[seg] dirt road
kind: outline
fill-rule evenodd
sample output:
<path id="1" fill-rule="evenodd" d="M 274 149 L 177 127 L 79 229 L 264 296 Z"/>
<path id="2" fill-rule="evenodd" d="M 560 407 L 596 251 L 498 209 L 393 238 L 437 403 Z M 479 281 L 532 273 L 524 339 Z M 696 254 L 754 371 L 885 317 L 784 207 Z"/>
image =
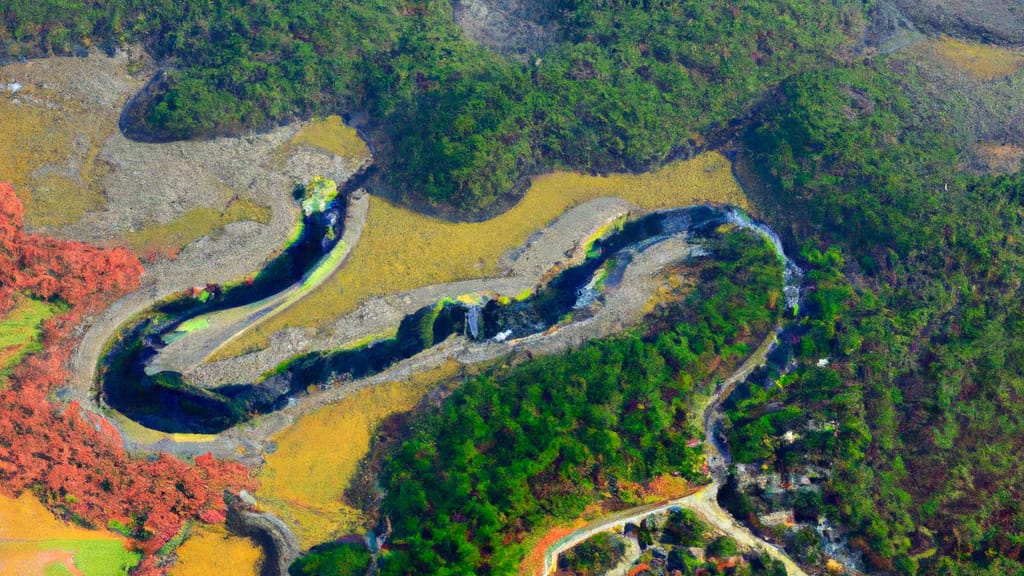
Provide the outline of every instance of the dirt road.
<path id="1" fill-rule="evenodd" d="M 711 484 L 685 497 L 660 503 L 646 505 L 622 511 L 592 522 L 571 533 L 551 546 L 545 553 L 544 575 L 551 574 L 557 566 L 558 555 L 601 532 L 618 531 L 627 523 L 637 524 L 645 518 L 677 507 L 689 509 L 717 530 L 735 540 L 742 549 L 757 550 L 783 562 L 789 576 L 808 576 L 801 568 L 779 549 L 754 535 L 750 530 L 740 524 L 717 503 L 717 493 L 727 474 L 728 455 L 720 446 L 712 431 L 721 416 L 720 406 L 738 383 L 743 381 L 754 369 L 763 364 L 775 340 L 773 332 L 765 339 L 748 359 L 724 381 L 716 387 L 715 393 L 704 408 L 704 417 L 706 440 L 705 444 L 713 480 Z"/>

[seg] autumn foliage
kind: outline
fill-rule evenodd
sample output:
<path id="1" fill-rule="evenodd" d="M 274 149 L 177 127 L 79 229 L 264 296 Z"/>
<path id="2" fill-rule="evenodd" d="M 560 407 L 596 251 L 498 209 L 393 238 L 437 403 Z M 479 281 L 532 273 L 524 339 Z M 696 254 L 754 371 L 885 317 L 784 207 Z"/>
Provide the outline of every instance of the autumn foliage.
<path id="1" fill-rule="evenodd" d="M 224 521 L 223 489 L 250 485 L 246 469 L 239 464 L 219 462 L 209 455 L 197 457 L 192 465 L 165 454 L 153 459 L 133 459 L 126 454 L 119 432 L 101 416 L 85 411 L 75 402 L 62 406 L 47 401 L 48 393 L 67 379 L 65 364 L 71 350 L 71 330 L 84 314 L 97 312 L 106 302 L 136 287 L 143 267 L 126 249 L 106 249 L 24 233 L 22 226 L 23 207 L 10 185 L 0 183 L 0 315 L 10 306 L 13 295 L 22 291 L 43 299 L 58 299 L 70 305 L 68 312 L 45 322 L 43 350 L 15 367 L 0 392 L 0 492 L 13 496 L 30 489 L 52 509 L 67 517 L 93 526 L 120 526 L 134 537 L 140 549 L 150 555 L 177 534 L 184 522 L 193 518 L 212 523 Z M 161 571 L 150 557 L 136 570 L 136 574 L 157 574 Z"/>
<path id="2" fill-rule="evenodd" d="M 112 295 L 117 295 L 135 287 L 142 269 L 137 259 L 124 249 L 104 250 L 82 243 L 63 241 L 44 236 L 25 234 L 22 227 L 23 206 L 9 184 L 0 183 L 0 313 L 7 310 L 15 292 L 27 291 L 42 299 L 59 298 L 78 310 L 79 314 L 93 312 Z"/>

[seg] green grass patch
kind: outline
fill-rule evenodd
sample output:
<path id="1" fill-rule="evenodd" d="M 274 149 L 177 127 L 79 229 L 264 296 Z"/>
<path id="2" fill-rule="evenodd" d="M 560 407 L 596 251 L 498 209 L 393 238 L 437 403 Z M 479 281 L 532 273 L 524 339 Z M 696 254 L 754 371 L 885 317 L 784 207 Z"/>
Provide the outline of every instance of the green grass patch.
<path id="1" fill-rule="evenodd" d="M 176 551 L 191 534 L 192 522 L 186 522 L 175 536 L 170 540 L 157 552 L 159 556 L 165 557 Z"/>
<path id="2" fill-rule="evenodd" d="M 270 221 L 270 211 L 268 207 L 260 205 L 248 200 L 239 200 L 230 203 L 225 209 L 206 207 L 194 208 L 169 223 L 151 226 L 128 235 L 127 242 L 132 251 L 143 256 L 154 254 L 173 255 L 189 244 L 204 236 L 210 235 L 231 223 L 248 220 L 264 224 Z"/>
<path id="3" fill-rule="evenodd" d="M 390 339 L 395 337 L 397 333 L 397 327 L 386 331 L 369 335 L 366 336 L 352 342 L 346 344 L 338 349 L 343 350 L 352 350 L 364 347 L 373 342 Z"/>
<path id="4" fill-rule="evenodd" d="M 127 575 L 129 571 L 139 563 L 142 557 L 139 553 L 127 550 L 119 540 L 51 540 L 39 542 L 39 547 L 44 550 L 65 550 L 71 552 L 74 556 L 74 565 L 86 576 L 118 576 Z M 53 565 L 49 565 L 45 573 L 50 574 Z M 56 574 L 62 574 L 67 572 L 59 572 L 60 568 L 54 568 Z"/>
<path id="5" fill-rule="evenodd" d="M 587 259 L 599 256 L 599 252 L 594 246 L 597 241 L 606 238 L 614 233 L 622 230 L 627 220 L 627 216 L 623 215 L 603 225 L 596 231 L 585 239 L 582 243 Z"/>
<path id="6" fill-rule="evenodd" d="M 64 307 L 59 305 L 22 296 L 17 298 L 14 308 L 0 322 L 0 377 L 3 371 L 17 364 L 27 355 L 41 350 L 42 326 L 43 322 L 63 311 Z"/>
<path id="7" fill-rule="evenodd" d="M 337 244 L 315 269 L 311 271 L 309 275 L 303 282 L 303 292 L 313 289 L 317 287 L 332 274 L 336 271 L 350 251 L 351 247 L 348 243 L 343 240 L 339 240 Z"/>
<path id="8" fill-rule="evenodd" d="M 209 319 L 204 316 L 188 319 L 180 325 L 176 331 L 189 333 L 207 328 L 209 325 Z"/>
<path id="9" fill-rule="evenodd" d="M 163 336 L 163 340 L 168 345 L 190 334 L 204 329 L 209 327 L 209 316 L 203 315 L 185 321 L 175 330 Z M 210 294 L 204 291 L 203 294 Z M 200 298 L 201 301 L 205 302 L 205 300 Z"/>
<path id="10" fill-rule="evenodd" d="M 58 562 L 47 565 L 44 572 L 45 576 L 74 576 L 73 574 L 65 565 Z"/>
<path id="11" fill-rule="evenodd" d="M 932 547 L 918 554 L 911 556 L 912 559 L 920 561 L 924 559 L 930 558 L 936 555 L 938 551 L 938 547 Z"/>

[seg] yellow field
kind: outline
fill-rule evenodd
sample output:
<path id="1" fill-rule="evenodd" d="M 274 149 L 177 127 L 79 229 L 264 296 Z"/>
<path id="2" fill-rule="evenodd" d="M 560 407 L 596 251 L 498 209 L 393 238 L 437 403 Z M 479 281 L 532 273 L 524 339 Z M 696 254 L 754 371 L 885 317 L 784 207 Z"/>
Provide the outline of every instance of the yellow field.
<path id="1" fill-rule="evenodd" d="M 1010 49 L 986 44 L 967 42 L 944 36 L 934 42 L 934 48 L 937 54 L 949 64 L 970 74 L 981 80 L 987 81 L 1006 77 L 1016 73 L 1024 66 L 1024 54 Z"/>
<path id="2" fill-rule="evenodd" d="M 355 129 L 345 125 L 340 116 L 334 115 L 315 122 L 303 128 L 293 136 L 289 142 L 291 146 L 309 145 L 335 154 L 343 158 L 359 161 L 370 159 L 370 154 L 366 145 L 359 137 Z"/>
<path id="3" fill-rule="evenodd" d="M 214 575 L 259 576 L 262 552 L 250 539 L 232 535 L 222 526 L 204 525 L 195 529 L 193 533 L 176 551 L 178 558 L 177 562 L 169 572 L 170 576 L 210 576 Z"/>
<path id="4" fill-rule="evenodd" d="M 0 540 L 62 540 L 66 539 L 95 540 L 123 539 L 109 532 L 93 530 L 66 524 L 57 518 L 48 510 L 30 493 L 25 492 L 16 499 L 0 494 Z"/>
<path id="5" fill-rule="evenodd" d="M 275 513 L 293 528 L 302 546 L 307 547 L 337 538 L 360 528 L 361 518 L 358 511 L 342 503 L 343 493 L 357 470 L 360 460 L 367 454 L 375 428 L 385 418 L 393 414 L 410 410 L 437 381 L 453 377 L 459 369 L 458 363 L 450 362 L 437 369 L 421 373 L 409 381 L 387 383 L 361 390 L 336 403 L 323 407 L 303 417 L 275 438 L 277 450 L 269 455 L 258 477 L 261 486 L 257 494 L 261 507 Z"/>
<path id="6" fill-rule="evenodd" d="M 107 569 L 119 570 L 108 574 L 123 574 L 119 569 L 127 563 L 134 564 L 138 558 L 124 549 L 125 539 L 108 531 L 91 530 L 66 524 L 57 518 L 29 493 L 25 493 L 16 499 L 0 494 L 0 574 L 33 575 L 53 572 L 60 573 L 61 567 L 67 572 L 89 576 Z M 99 557 L 105 554 L 107 558 Z"/>
<path id="7" fill-rule="evenodd" d="M 0 175 L 15 186 L 18 195 L 26 204 L 26 222 L 34 226 L 59 226 L 76 222 L 86 210 L 100 208 L 103 198 L 94 180 L 105 167 L 96 166 L 95 159 L 102 144 L 117 128 L 117 117 L 91 111 L 77 102 L 61 98 L 56 92 L 27 86 L 16 99 L 0 94 Z M 59 103 L 52 108 L 40 101 Z"/>
<path id="8" fill-rule="evenodd" d="M 248 200 L 238 200 L 229 203 L 224 210 L 215 208 L 203 207 L 192 209 L 173 221 L 166 224 L 155 225 L 128 234 L 127 242 L 132 251 L 140 256 L 159 255 L 172 256 L 188 244 L 212 233 L 231 223 L 246 220 L 266 224 L 270 219 L 270 209 Z"/>
<path id="9" fill-rule="evenodd" d="M 154 444 L 164 439 L 170 439 L 177 443 L 200 442 L 212 441 L 217 438 L 217 434 L 169 433 L 148 428 L 130 419 L 119 412 L 111 411 L 106 416 L 122 431 L 125 436 L 136 442 Z"/>
<path id="10" fill-rule="evenodd" d="M 670 208 L 708 201 L 732 204 L 747 208 L 747 200 L 732 174 L 730 164 L 721 154 L 710 152 L 688 161 L 675 162 L 657 171 L 641 175 L 592 176 L 561 172 L 537 177 L 523 199 L 513 208 L 501 215 L 482 223 L 453 223 L 422 215 L 372 196 L 366 226 L 345 267 L 296 305 L 238 338 L 220 351 L 216 359 L 223 359 L 265 346 L 271 333 L 292 326 L 323 326 L 368 298 L 444 282 L 485 277 L 496 273 L 499 259 L 507 250 L 520 245 L 570 207 L 600 197 L 619 197 L 646 209 Z"/>

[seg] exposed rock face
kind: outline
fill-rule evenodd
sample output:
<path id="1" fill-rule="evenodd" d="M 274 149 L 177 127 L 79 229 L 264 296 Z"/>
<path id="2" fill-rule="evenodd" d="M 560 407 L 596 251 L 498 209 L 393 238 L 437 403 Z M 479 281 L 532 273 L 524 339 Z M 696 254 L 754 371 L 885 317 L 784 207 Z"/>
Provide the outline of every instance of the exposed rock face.
<path id="1" fill-rule="evenodd" d="M 893 0 L 919 28 L 961 37 L 972 38 L 994 43 L 1024 45 L 1024 3 L 1020 0 Z"/>
<path id="2" fill-rule="evenodd" d="M 906 47 L 922 36 L 912 21 L 900 9 L 894 0 L 883 0 L 877 4 L 871 12 L 865 38 L 865 44 L 878 50 L 883 53 L 889 53 Z"/>
<path id="3" fill-rule="evenodd" d="M 554 44 L 558 38 L 558 27 L 546 2 L 538 0 L 452 0 L 453 16 L 456 22 L 469 38 L 500 53 L 523 61 L 542 52 Z"/>

